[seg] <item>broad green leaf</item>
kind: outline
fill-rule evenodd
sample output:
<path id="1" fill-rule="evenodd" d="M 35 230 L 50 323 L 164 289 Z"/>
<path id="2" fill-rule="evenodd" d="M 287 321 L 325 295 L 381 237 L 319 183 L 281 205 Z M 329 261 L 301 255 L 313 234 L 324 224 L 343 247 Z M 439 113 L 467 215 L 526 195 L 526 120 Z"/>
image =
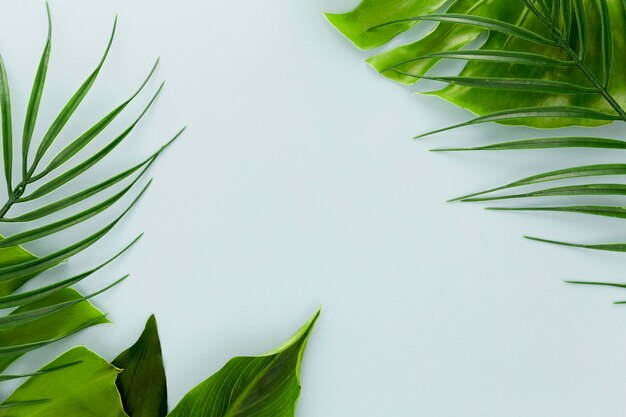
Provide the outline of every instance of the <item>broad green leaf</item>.
<path id="1" fill-rule="evenodd" d="M 69 362 L 58 366 L 52 367 L 48 367 L 39 371 L 33 373 L 27 374 L 6 374 L 0 375 L 0 382 L 2 382 L 17 379 L 21 379 L 30 377 L 54 372 L 65 369 L 70 367 L 75 366 L 81 363 L 81 361 L 77 361 L 75 362 Z"/>
<path id="2" fill-rule="evenodd" d="M 307 341 L 318 317 L 319 312 L 284 344 L 275 350 L 265 355 L 257 357 L 238 357 L 231 360 L 218 372 L 189 392 L 169 415 L 171 417 L 242 417 L 246 416 L 263 417 L 294 417 L 297 400 L 301 389 L 300 380 L 300 367 Z"/>
<path id="3" fill-rule="evenodd" d="M 163 366 L 163 361 L 156 320 L 153 314 L 148 320 L 142 333 L 136 343 L 113 360 L 112 364 L 123 371 L 117 377 L 116 384 L 120 393 L 125 410 L 131 417 L 165 417 L 168 411 L 166 378 Z"/>
<path id="4" fill-rule="evenodd" d="M 42 369 L 43 374 L 32 376 L 7 399 L 4 404 L 25 402 L 41 399 L 46 401 L 38 404 L 23 405 L 6 409 L 0 409 L 0 416 L 13 417 L 128 417 L 122 408 L 119 394 L 115 386 L 115 380 L 118 374 L 119 370 L 85 347 L 77 347 L 62 355 Z M 45 372 L 53 368 L 57 368 L 67 364 L 76 364 L 53 372 Z"/>
<path id="5" fill-rule="evenodd" d="M 626 12 L 622 0 L 573 0 L 561 9 L 562 2 L 550 2 L 549 7 L 542 3 L 529 1 L 457 0 L 439 10 L 429 10 L 411 15 L 392 16 L 390 10 L 395 6 L 384 0 L 368 0 L 346 15 L 351 19 L 339 22 L 330 21 L 355 44 L 362 33 L 357 23 L 367 21 L 373 34 L 380 30 L 406 31 L 415 24 L 437 24 L 434 30 L 412 43 L 385 50 L 367 60 L 375 69 L 390 79 L 412 85 L 420 80 L 414 76 L 437 76 L 428 72 L 448 53 L 458 51 L 485 33 L 486 40 L 480 44 L 480 50 L 507 53 L 528 53 L 563 61 L 575 61 L 575 66 L 549 67 L 520 63 L 503 64 L 499 61 L 469 60 L 457 76 L 469 78 L 514 79 L 525 78 L 534 82 L 551 81 L 596 88 L 598 94 L 545 91 L 508 91 L 503 95 L 499 84 L 491 88 L 481 85 L 451 84 L 433 93 L 480 116 L 519 109 L 550 107 L 584 108 L 606 114 L 619 114 L 621 120 L 626 118 L 622 107 L 626 106 L 626 73 L 610 69 L 626 67 L 626 54 L 621 53 L 624 47 L 623 35 L 626 31 Z M 565 114 L 559 117 L 552 116 L 491 120 L 498 123 L 523 124 L 539 127 L 557 127 L 575 124 L 593 126 L 609 123 L 613 118 L 569 117 Z M 421 0 L 408 0 L 402 4 L 406 11 L 421 4 Z M 365 4 L 369 10 L 380 9 L 378 16 L 371 14 L 365 17 Z M 390 40 L 381 38 L 378 47 Z"/>
<path id="6" fill-rule="evenodd" d="M 502 33 L 514 37 L 528 41 L 554 47 L 559 46 L 556 42 L 538 34 L 532 31 L 511 23 L 500 21 L 494 19 L 464 14 L 446 13 L 448 14 L 433 14 L 414 17 L 382 24 L 374 27 L 369 30 L 374 29 L 409 21 L 431 21 L 470 25 L 485 29 Z"/>
<path id="7" fill-rule="evenodd" d="M 23 248 L 21 247 L 9 247 L 7 248 L 0 248 L 0 268 L 14 266 L 22 263 L 34 261 L 37 257 Z M 20 287 L 29 280 L 35 276 L 33 275 L 16 279 L 3 281 L 0 280 L 0 297 L 11 293 Z M 0 241 L 4 239 L 4 237 L 0 235 Z"/>
<path id="8" fill-rule="evenodd" d="M 364 0 L 353 12 L 342 14 L 325 13 L 328 20 L 341 32 L 350 39 L 359 47 L 363 49 L 369 49 L 377 47 L 385 43 L 400 33 L 412 27 L 416 22 L 409 21 L 374 30 L 369 30 L 381 20 L 390 21 L 433 12 L 445 4 L 446 0 L 422 0 L 418 1 L 390 0 L 383 2 L 375 0 Z"/>
<path id="9" fill-rule="evenodd" d="M 513 65 L 513 64 L 546 66 L 550 67 L 569 66 L 574 64 L 570 61 L 557 59 L 539 54 L 523 52 L 492 50 L 462 50 L 460 51 L 451 51 L 437 52 L 420 56 L 414 57 L 398 63 L 391 67 L 383 69 L 382 72 L 397 68 L 415 61 L 429 59 L 449 59 L 470 61 L 477 62 L 488 62 Z"/>
<path id="10" fill-rule="evenodd" d="M 34 322 L 26 323 L 13 328 L 0 330 L 0 372 L 17 359 L 23 354 L 38 347 L 71 335 L 87 327 L 98 324 L 110 323 L 99 310 L 87 301 L 83 301 L 68 308 Z M 61 303 L 79 299 L 83 296 L 75 290 L 70 288 L 66 288 L 40 301 L 17 308 L 12 314 L 18 314 Z"/>

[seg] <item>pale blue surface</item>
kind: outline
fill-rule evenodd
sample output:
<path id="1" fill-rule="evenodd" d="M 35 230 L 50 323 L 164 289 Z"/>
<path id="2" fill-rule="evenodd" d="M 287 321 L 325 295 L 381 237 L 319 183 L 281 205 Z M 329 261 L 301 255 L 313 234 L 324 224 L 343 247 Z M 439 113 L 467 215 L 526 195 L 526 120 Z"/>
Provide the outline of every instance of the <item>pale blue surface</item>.
<path id="1" fill-rule="evenodd" d="M 619 417 L 626 411 L 626 310 L 609 304 L 623 294 L 616 290 L 572 288 L 560 283 L 565 279 L 623 280 L 625 256 L 551 247 L 522 240 L 523 234 L 593 242 L 626 239 L 622 221 L 566 215 L 488 213 L 479 207 L 445 204 L 445 199 L 544 170 L 585 163 L 617 161 L 621 155 L 614 151 L 564 151 L 445 155 L 426 152 L 429 147 L 503 139 L 504 127 L 483 126 L 445 134 L 419 144 L 409 139 L 418 132 L 463 120 L 469 115 L 432 97 L 410 97 L 410 91 L 380 78 L 362 62 L 366 55 L 356 51 L 326 23 L 321 10 L 345 11 L 352 2 L 276 0 L 272 1 L 52 0 L 55 25 L 51 66 L 38 133 L 97 62 L 116 12 L 120 13 L 119 36 L 100 80 L 80 113 L 83 124 L 70 125 L 62 137 L 72 137 L 133 90 L 159 54 L 163 59 L 159 76 L 168 82 L 156 109 L 110 165 L 95 171 L 98 177 L 148 154 L 184 124 L 190 125 L 187 135 L 156 165 L 154 186 L 113 237 L 64 268 L 75 272 L 114 250 L 138 232 L 146 231 L 145 239 L 131 254 L 80 288 L 94 289 L 128 271 L 132 278 L 96 303 L 111 314 L 116 326 L 92 329 L 45 354 L 41 351 L 14 369 L 32 368 L 72 345 L 82 341 L 110 359 L 133 342 L 151 312 L 157 315 L 163 341 L 172 403 L 234 355 L 262 353 L 281 343 L 322 304 L 325 310 L 310 341 L 303 369 L 304 392 L 299 405 L 299 417 L 555 417 Z M 0 5 L 0 50 L 7 63 L 20 120 L 45 35 L 44 3 L 1 0 Z M 516 139 L 535 132 L 515 128 Z M 51 242 L 43 241 L 33 249 L 51 248 Z M 140 101 L 124 119 L 130 120 Z"/>

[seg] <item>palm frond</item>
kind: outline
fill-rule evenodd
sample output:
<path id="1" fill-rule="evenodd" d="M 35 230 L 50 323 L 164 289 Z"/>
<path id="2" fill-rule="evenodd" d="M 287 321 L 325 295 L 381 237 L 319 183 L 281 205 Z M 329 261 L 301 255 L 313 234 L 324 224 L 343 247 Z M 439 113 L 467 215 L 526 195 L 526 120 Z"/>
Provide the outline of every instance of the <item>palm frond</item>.
<path id="1" fill-rule="evenodd" d="M 141 112 L 130 125 L 107 144 L 72 166 L 68 164 L 75 159 L 133 102 L 139 99 L 149 86 L 158 66 L 158 59 L 143 81 L 129 97 L 94 124 L 84 133 L 68 143 L 54 157 L 49 155 L 52 145 L 61 141 L 62 132 L 87 96 L 103 68 L 114 41 L 117 19 L 114 23 L 110 38 L 98 63 L 73 94 L 39 140 L 35 140 L 34 134 L 44 90 L 52 42 L 52 28 L 50 10 L 47 6 L 48 32 L 27 107 L 21 139 L 20 178 L 14 182 L 12 115 L 8 76 L 4 65 L 0 57 L 0 111 L 2 130 L 3 165 L 8 197 L 0 207 L 0 223 L 18 223 L 24 226 L 14 234 L 0 237 L 0 310 L 13 309 L 0 317 L 0 372 L 21 355 L 70 336 L 92 325 L 109 322 L 104 315 L 88 301 L 123 281 L 126 276 L 88 295 L 82 295 L 70 287 L 97 273 L 117 259 L 135 244 L 139 238 L 135 239 L 124 248 L 88 271 L 27 291 L 19 291 L 21 286 L 85 250 L 108 234 L 136 204 L 151 183 L 140 185 L 148 170 L 160 154 L 181 134 L 182 130 L 158 150 L 142 161 L 80 191 L 44 204 L 40 198 L 56 191 L 77 178 L 83 178 L 90 169 L 111 154 L 133 131 L 155 102 L 162 89 L 162 84 L 152 94 Z M 130 202 L 110 221 L 76 242 L 57 246 L 51 253 L 35 255 L 22 246 L 37 240 L 48 238 L 93 218 L 113 211 L 129 194 L 135 194 Z M 69 212 L 88 198 L 100 195 L 118 184 L 123 188 L 77 212 Z M 12 216 L 10 211 L 26 202 L 32 202 L 36 205 L 30 211 Z M 39 226 L 29 226 L 30 222 L 48 217 L 54 213 L 61 214 L 61 218 Z M 38 169 L 45 157 L 51 161 L 42 169 Z M 0 381 L 22 376 L 0 376 Z M 35 190 L 30 190 L 37 181 L 43 182 Z"/>
<path id="2" fill-rule="evenodd" d="M 384 51 L 367 60 L 383 76 L 404 84 L 413 84 L 426 80 L 442 83 L 441 89 L 431 93 L 473 112 L 478 116 L 468 121 L 417 135 L 421 138 L 459 128 L 493 122 L 509 125 L 525 125 L 542 128 L 554 128 L 577 125 L 594 127 L 614 122 L 626 122 L 626 72 L 614 70 L 626 66 L 623 36 L 626 31 L 626 9 L 624 0 L 540 0 L 454 1 L 443 11 L 425 8 L 426 4 L 434 6 L 436 2 L 415 0 L 402 3 L 406 9 L 419 2 L 424 6 L 425 13 L 386 19 L 390 12 L 383 13 L 379 19 L 372 19 L 375 10 L 394 6 L 382 0 L 369 0 L 349 13 L 350 21 L 333 16 L 332 23 L 351 40 L 366 33 L 370 35 L 396 28 L 398 34 L 421 22 L 433 22 L 437 25 L 430 33 L 412 43 Z M 626 196 L 626 183 L 601 183 L 545 185 L 564 180 L 626 175 L 626 164 L 616 163 L 579 166 L 545 172 L 457 198 L 449 201 L 477 202 L 566 197 L 574 199 L 574 204 L 561 206 L 548 205 L 536 207 L 489 207 L 493 210 L 572 213 L 626 219 L 626 208 L 609 204 L 589 205 L 579 202 L 586 197 Z M 527 138 L 494 142 L 474 147 L 460 146 L 432 149 L 436 151 L 502 151 L 571 148 L 609 149 L 626 150 L 626 140 L 589 135 Z M 583 244 L 540 238 L 529 238 L 541 242 L 587 249 L 626 252 L 626 243 Z M 449 59 L 466 61 L 458 75 L 434 75 L 438 63 Z M 466 49 L 472 42 L 477 43 L 482 34 L 486 39 L 477 47 Z M 535 186 L 531 191 L 513 192 L 517 187 Z"/>

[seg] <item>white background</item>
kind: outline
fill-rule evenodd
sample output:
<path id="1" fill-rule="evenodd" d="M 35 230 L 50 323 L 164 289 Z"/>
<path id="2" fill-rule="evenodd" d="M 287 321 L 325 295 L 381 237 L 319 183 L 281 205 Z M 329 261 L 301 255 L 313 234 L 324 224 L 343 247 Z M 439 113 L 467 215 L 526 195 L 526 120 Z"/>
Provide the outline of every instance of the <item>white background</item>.
<path id="1" fill-rule="evenodd" d="M 168 81 L 159 102 L 121 149 L 86 178 L 56 195 L 68 194 L 149 154 L 186 124 L 189 132 L 151 170 L 156 180 L 138 208 L 107 239 L 56 272 L 56 279 L 95 264 L 143 230 L 146 237 L 129 255 L 79 287 L 82 291 L 94 290 L 129 271 L 131 279 L 95 301 L 116 324 L 94 328 L 12 367 L 17 371 L 35 368 L 73 345 L 84 343 L 110 360 L 136 339 L 149 313 L 157 314 L 165 358 L 171 407 L 195 385 L 219 369 L 231 356 L 261 354 L 282 342 L 322 304 L 324 311 L 306 352 L 298 417 L 504 417 L 618 417 L 626 411 L 626 311 L 610 303 L 626 296 L 626 291 L 568 286 L 561 282 L 566 279 L 623 280 L 624 255 L 547 246 L 522 239 L 523 234 L 586 242 L 611 242 L 626 239 L 622 221 L 569 215 L 486 212 L 481 205 L 445 204 L 445 199 L 542 171 L 586 163 L 623 161 L 617 151 L 562 151 L 468 154 L 435 154 L 429 148 L 526 137 L 536 131 L 489 126 L 469 128 L 418 142 L 409 139 L 417 133 L 467 119 L 470 115 L 434 97 L 411 96 L 411 90 L 378 77 L 363 61 L 369 55 L 356 50 L 325 21 L 322 10 L 347 11 L 355 1 L 275 1 L 53 0 L 54 35 L 51 65 L 37 131 L 38 138 L 99 59 L 116 13 L 120 16 L 117 40 L 98 82 L 55 148 L 78 134 L 128 96 L 141 81 L 157 55 L 163 60 L 157 78 Z M 14 101 L 16 134 L 21 133 L 21 121 L 46 32 L 44 6 L 42 1 L 0 1 L 0 50 L 8 68 Z M 39 254 L 57 247 L 104 223 L 106 215 L 78 229 L 29 246 Z M 146 93 L 90 148 L 92 152 L 122 130 L 147 100 Z M 617 126 L 599 132 L 618 136 Z"/>

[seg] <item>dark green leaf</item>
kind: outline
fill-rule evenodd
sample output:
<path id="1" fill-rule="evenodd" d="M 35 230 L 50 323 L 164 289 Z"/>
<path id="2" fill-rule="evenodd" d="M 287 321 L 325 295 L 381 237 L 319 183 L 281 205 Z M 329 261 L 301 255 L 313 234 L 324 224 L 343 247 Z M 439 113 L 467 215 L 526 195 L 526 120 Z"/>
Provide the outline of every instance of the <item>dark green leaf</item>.
<path id="1" fill-rule="evenodd" d="M 502 186 L 471 194 L 456 198 L 449 201 L 456 201 L 510 188 L 566 179 L 597 176 L 618 175 L 626 175 L 626 164 L 597 164 L 564 169 L 553 171 L 531 176 Z"/>
<path id="2" fill-rule="evenodd" d="M 626 185 L 622 184 L 586 184 L 584 185 L 577 185 L 552 188 L 531 192 L 518 194 L 490 197 L 479 197 L 463 199 L 462 202 L 471 202 L 488 201 L 509 199 L 535 197 L 566 196 L 586 196 L 609 195 L 617 195 L 622 196 L 626 195 Z"/>
<path id="3" fill-rule="evenodd" d="M 9 87 L 5 65 L 1 55 L 0 58 L 0 116 L 2 120 L 2 125 L 1 129 L 2 133 L 2 144 L 4 171 L 7 189 L 10 196 L 12 189 L 12 176 L 13 164 L 12 166 L 13 151 L 12 142 L 13 144 L 12 131 L 12 118 L 11 103 Z"/>
<path id="4" fill-rule="evenodd" d="M 116 384 L 120 393 L 125 410 L 130 417 L 165 417 L 168 411 L 166 378 L 163 366 L 163 361 L 156 320 L 153 314 L 148 320 L 141 335 L 135 344 L 112 361 L 113 365 L 122 370 L 117 379 Z"/>
<path id="5" fill-rule="evenodd" d="M 558 207 L 489 207 L 488 210 L 507 211 L 539 211 L 562 212 L 585 214 L 625 219 L 626 217 L 626 207 L 606 206 L 560 206 Z"/>
<path id="6" fill-rule="evenodd" d="M 51 43 L 52 25 L 49 5 L 46 2 L 46 9 L 48 20 L 48 31 L 46 43 L 40 61 L 31 92 L 31 94 L 26 113 L 23 132 L 22 143 L 22 171 L 24 179 L 27 175 L 28 165 L 28 156 L 30 145 L 35 127 L 47 72 L 51 49 Z"/>
<path id="7" fill-rule="evenodd" d="M 49 255 L 15 265 L 0 268 L 0 281 L 4 281 L 21 278 L 34 273 L 39 273 L 57 265 L 61 262 L 81 252 L 96 242 L 108 233 L 130 210 L 136 203 L 148 187 L 146 187 L 129 206 L 124 212 L 106 226 L 88 237 L 72 245 L 59 250 Z"/>
<path id="8" fill-rule="evenodd" d="M 572 147 L 589 148 L 622 149 L 626 149 L 626 142 L 614 139 L 591 137 L 549 137 L 547 138 L 539 138 L 516 140 L 517 141 L 502 142 L 483 146 L 464 148 L 444 148 L 432 149 L 432 151 L 440 152 L 451 151 L 467 151 L 490 150 L 521 150 L 538 149 L 561 148 L 568 148 Z"/>
<path id="9" fill-rule="evenodd" d="M 163 85 L 161 86 L 141 113 L 131 126 L 126 129 L 123 133 L 93 155 L 74 167 L 47 182 L 38 188 L 29 195 L 21 198 L 16 201 L 20 202 L 34 200 L 53 191 L 82 174 L 105 157 L 123 141 L 133 130 L 146 113 L 161 92 Z"/>
<path id="10" fill-rule="evenodd" d="M 94 70 L 83 83 L 71 98 L 53 122 L 44 136 L 37 150 L 33 164 L 30 173 L 34 170 L 46 152 L 55 140 L 71 117 L 88 93 L 95 81 L 107 57 L 114 38 L 117 22 L 116 18 L 109 41 L 102 58 Z"/>

